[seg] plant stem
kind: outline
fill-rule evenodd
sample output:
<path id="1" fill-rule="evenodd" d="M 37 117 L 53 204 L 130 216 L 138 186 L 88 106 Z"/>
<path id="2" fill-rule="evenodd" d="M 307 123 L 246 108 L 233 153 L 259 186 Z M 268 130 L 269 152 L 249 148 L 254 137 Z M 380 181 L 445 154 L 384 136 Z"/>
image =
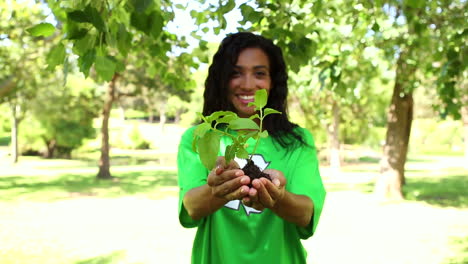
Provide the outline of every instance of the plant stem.
<path id="1" fill-rule="evenodd" d="M 249 155 L 249 160 L 252 161 L 252 157 L 256 150 L 259 144 L 260 138 L 262 138 L 258 134 L 263 131 L 263 109 L 260 109 L 260 113 L 259 117 L 260 121 L 259 128 L 259 132 L 257 135 L 256 142 L 256 143 L 252 152 L 252 155 Z"/>

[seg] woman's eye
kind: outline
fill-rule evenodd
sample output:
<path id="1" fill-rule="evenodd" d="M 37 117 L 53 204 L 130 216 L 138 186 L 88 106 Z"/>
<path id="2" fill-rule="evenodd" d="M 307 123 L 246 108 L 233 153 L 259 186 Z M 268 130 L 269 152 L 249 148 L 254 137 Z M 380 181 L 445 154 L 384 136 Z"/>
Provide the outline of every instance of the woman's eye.
<path id="1" fill-rule="evenodd" d="M 265 76 L 268 74 L 265 72 L 256 72 L 256 75 L 259 76 Z"/>
<path id="2" fill-rule="evenodd" d="M 233 71 L 231 75 L 231 77 L 236 77 L 240 76 L 240 72 L 238 71 Z"/>

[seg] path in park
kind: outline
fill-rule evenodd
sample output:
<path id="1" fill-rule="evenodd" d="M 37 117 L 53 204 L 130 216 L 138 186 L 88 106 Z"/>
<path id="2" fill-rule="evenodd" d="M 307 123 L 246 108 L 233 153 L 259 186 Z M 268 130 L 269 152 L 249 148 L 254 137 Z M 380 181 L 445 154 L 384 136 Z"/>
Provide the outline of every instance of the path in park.
<path id="1" fill-rule="evenodd" d="M 67 263 L 66 259 L 73 258 L 82 260 L 109 254 L 124 254 L 121 263 L 189 263 L 191 245 L 195 230 L 180 228 L 177 218 L 177 197 L 172 196 L 161 200 L 152 200 L 141 197 L 131 197 L 107 199 L 85 197 L 48 203 L 29 202 L 7 203 L 0 203 L 0 264 L 3 257 L 16 254 L 28 256 L 29 263 Z M 382 205 L 374 203 L 368 194 L 347 191 L 329 193 L 325 209 L 317 232 L 313 238 L 303 242 L 309 253 L 310 263 L 325 264 L 347 263 L 372 264 L 433 264 L 446 263 L 454 255 L 447 246 L 450 242 L 449 237 L 467 238 L 468 234 L 468 210 L 434 207 L 420 203 L 410 202 Z"/>

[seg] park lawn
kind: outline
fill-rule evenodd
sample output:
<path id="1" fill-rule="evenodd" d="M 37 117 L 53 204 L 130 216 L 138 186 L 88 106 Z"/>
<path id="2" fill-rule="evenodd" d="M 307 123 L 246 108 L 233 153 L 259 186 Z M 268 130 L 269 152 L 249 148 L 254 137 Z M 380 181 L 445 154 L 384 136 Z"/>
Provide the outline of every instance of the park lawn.
<path id="1" fill-rule="evenodd" d="M 178 198 L 177 177 L 173 154 L 161 159 L 169 163 L 157 161 L 157 154 L 141 152 L 129 154 L 117 153 L 113 160 L 112 173 L 118 180 L 112 181 L 96 181 L 97 168 L 92 158 L 77 160 L 45 160 L 23 156 L 18 166 L 0 164 L 0 263 L 104 263 L 188 263 L 195 230 L 180 227 L 177 220 L 177 208 Z M 333 175 L 328 167 L 322 167 L 322 175 L 328 192 L 327 201 L 319 228 L 313 238 L 303 242 L 309 253 L 309 263 L 325 264 L 346 263 L 372 264 L 387 263 L 417 263 L 432 264 L 468 263 L 468 203 L 466 197 L 468 171 L 463 165 L 463 160 L 459 157 L 418 156 L 410 159 L 407 165 L 407 186 L 403 189 L 408 200 L 399 203 L 377 204 L 372 199 L 372 188 L 378 168 L 376 162 L 369 160 L 344 166 L 340 175 Z"/>
<path id="2" fill-rule="evenodd" d="M 78 197 L 119 197 L 133 195 L 144 196 L 152 199 L 165 196 L 167 191 L 173 194 L 177 192 L 177 175 L 175 166 L 163 166 L 157 161 L 161 156 L 165 156 L 164 160 L 175 159 L 175 154 L 155 155 L 151 159 L 149 155 L 116 155 L 112 158 L 111 173 L 115 179 L 111 180 L 97 180 L 96 176 L 98 169 L 94 163 L 87 159 L 77 160 L 46 160 L 35 157 L 22 157 L 17 165 L 8 165 L 4 162 L 0 177 L 0 201 L 38 201 L 45 202 Z"/>

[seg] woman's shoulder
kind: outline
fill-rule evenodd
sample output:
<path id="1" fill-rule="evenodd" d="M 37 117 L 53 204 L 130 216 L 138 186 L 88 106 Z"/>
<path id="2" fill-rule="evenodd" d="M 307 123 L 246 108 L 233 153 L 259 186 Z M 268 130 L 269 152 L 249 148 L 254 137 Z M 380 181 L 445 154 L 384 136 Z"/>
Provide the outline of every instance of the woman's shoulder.
<path id="1" fill-rule="evenodd" d="M 193 134 L 195 129 L 196 129 L 197 126 L 195 125 L 193 126 L 192 126 L 186 129 L 182 134 L 182 140 L 190 138 L 191 139 L 193 138 Z"/>
<path id="2" fill-rule="evenodd" d="M 307 129 L 298 125 L 297 125 L 293 128 L 294 132 L 295 132 L 301 135 L 302 136 L 312 136 L 311 132 Z"/>
<path id="3" fill-rule="evenodd" d="M 314 139 L 312 133 L 306 128 L 302 127 L 298 125 L 293 129 L 296 134 L 300 135 L 300 136 L 303 140 L 303 141 L 309 145 L 313 146 L 314 144 Z"/>

